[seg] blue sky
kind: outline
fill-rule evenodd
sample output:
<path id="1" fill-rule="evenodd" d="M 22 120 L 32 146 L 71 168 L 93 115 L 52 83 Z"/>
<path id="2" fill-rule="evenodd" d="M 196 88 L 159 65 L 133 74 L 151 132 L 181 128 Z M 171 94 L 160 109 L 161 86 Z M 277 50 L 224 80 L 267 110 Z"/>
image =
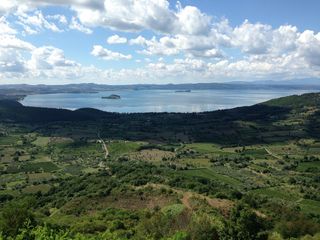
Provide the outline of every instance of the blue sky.
<path id="1" fill-rule="evenodd" d="M 290 24 L 296 26 L 301 30 L 305 30 L 310 29 L 318 32 L 320 29 L 319 17 L 320 1 L 316 0 L 266 0 L 224 0 L 202 1 L 192 1 L 186 0 L 181 2 L 185 4 L 190 4 L 197 5 L 201 10 L 210 14 L 211 15 L 219 17 L 227 17 L 233 25 L 238 25 L 242 23 L 244 19 L 248 19 L 252 22 L 259 22 L 269 24 L 274 27 L 278 27 L 285 24 Z"/>
<path id="2" fill-rule="evenodd" d="M 317 12 L 320 8 L 320 1 L 312 0 L 301 1 L 297 0 L 264 0 L 222 0 L 206 1 L 184 0 L 179 1 L 155 0 L 42 0 L 3 0 L 0 10 L 0 84 L 22 83 L 39 84 L 51 84 L 93 82 L 109 84 L 152 83 L 219 82 L 233 81 L 284 80 L 299 78 L 320 78 L 320 18 Z"/>

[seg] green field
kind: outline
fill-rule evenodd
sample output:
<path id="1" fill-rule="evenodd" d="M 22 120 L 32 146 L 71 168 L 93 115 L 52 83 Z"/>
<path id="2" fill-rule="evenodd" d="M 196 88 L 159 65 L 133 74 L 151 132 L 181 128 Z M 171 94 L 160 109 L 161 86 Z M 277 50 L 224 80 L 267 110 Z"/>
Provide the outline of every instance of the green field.
<path id="1" fill-rule="evenodd" d="M 16 144 L 18 142 L 19 138 L 18 136 L 14 135 L 10 135 L 5 137 L 1 136 L 0 137 L 0 146 L 3 145 L 9 145 Z"/>
<path id="2" fill-rule="evenodd" d="M 37 139 L 33 142 L 32 143 L 37 146 L 42 147 L 44 147 L 48 145 L 50 141 L 50 137 L 37 137 Z"/>
<path id="3" fill-rule="evenodd" d="M 48 162 L 36 162 L 34 163 L 30 163 L 21 165 L 21 168 L 18 169 L 19 171 L 24 172 L 39 172 L 37 171 L 44 172 L 50 172 L 55 171 L 59 169 L 54 163 Z"/>
<path id="4" fill-rule="evenodd" d="M 259 189 L 252 191 L 254 193 L 266 196 L 270 198 L 275 198 L 283 200 L 292 201 L 297 201 L 299 198 L 299 196 L 283 188 L 272 187 L 272 188 Z"/>
<path id="5" fill-rule="evenodd" d="M 182 173 L 188 176 L 193 176 L 206 178 L 212 180 L 219 181 L 228 184 L 232 186 L 239 187 L 241 186 L 241 182 L 239 181 L 238 180 L 226 175 L 219 174 L 209 169 L 205 169 L 198 169 L 182 171 L 184 172 Z"/>
<path id="6" fill-rule="evenodd" d="M 303 162 L 298 165 L 297 170 L 299 171 L 306 172 L 304 171 L 309 171 L 320 172 L 320 161 L 317 161 L 313 162 Z"/>
<path id="7" fill-rule="evenodd" d="M 303 211 L 310 214 L 320 214 L 320 206 L 319 201 L 309 200 L 303 199 L 305 200 L 302 200 L 299 204 Z"/>

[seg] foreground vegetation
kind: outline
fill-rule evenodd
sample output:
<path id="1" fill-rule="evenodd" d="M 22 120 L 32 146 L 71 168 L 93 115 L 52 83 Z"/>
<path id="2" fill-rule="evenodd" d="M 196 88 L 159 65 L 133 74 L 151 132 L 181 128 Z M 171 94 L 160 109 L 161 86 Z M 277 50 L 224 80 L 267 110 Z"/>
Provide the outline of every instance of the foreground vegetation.
<path id="1" fill-rule="evenodd" d="M 320 94 L 307 94 L 274 100 L 251 107 L 197 114 L 112 114 L 89 109 L 72 111 L 33 108 L 26 108 L 15 102 L 5 100 L 0 103 L 0 239 L 220 239 L 271 239 L 320 239 L 320 159 L 319 118 Z"/>

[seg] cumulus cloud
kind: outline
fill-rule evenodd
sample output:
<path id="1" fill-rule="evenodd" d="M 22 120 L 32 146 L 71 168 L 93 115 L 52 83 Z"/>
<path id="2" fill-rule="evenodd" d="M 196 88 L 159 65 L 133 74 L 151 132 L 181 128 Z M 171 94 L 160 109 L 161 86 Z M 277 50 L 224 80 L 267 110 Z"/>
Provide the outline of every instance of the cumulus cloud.
<path id="1" fill-rule="evenodd" d="M 19 74 L 25 72 L 25 62 L 20 53 L 20 52 L 15 49 L 1 49 L 0 47 L 0 73 L 8 73 L 13 74 L 11 73 Z"/>
<path id="2" fill-rule="evenodd" d="M 148 40 L 141 36 L 138 37 L 129 41 L 129 44 L 134 45 L 139 45 L 145 48 L 138 52 L 148 55 L 176 55 L 182 53 L 190 56 L 210 58 L 223 58 L 223 52 L 217 49 L 215 41 L 213 41 L 213 37 L 201 36 L 193 36 L 177 35 L 173 37 L 166 36 L 159 39 L 159 40 L 154 37 Z"/>
<path id="3" fill-rule="evenodd" d="M 60 14 L 56 14 L 54 15 L 48 15 L 47 18 L 50 19 L 56 20 L 60 23 L 63 24 L 67 24 L 68 22 L 66 16 Z"/>
<path id="4" fill-rule="evenodd" d="M 211 17 L 210 17 L 203 13 L 197 8 L 193 6 L 187 6 L 184 8 L 180 6 L 179 10 L 176 14 L 178 21 L 177 25 L 182 28 L 177 32 L 179 33 L 183 33 L 191 35 L 205 35 L 210 31 L 211 25 Z"/>
<path id="5" fill-rule="evenodd" d="M 22 40 L 17 37 L 17 31 L 13 29 L 9 26 L 4 18 L 0 18 L 0 26 L 6 26 L 1 28 L 0 37 L 0 80 L 6 80 L 9 82 L 13 81 L 15 82 L 28 80 L 29 81 L 40 81 L 51 78 L 55 78 L 68 79 L 72 74 L 74 78 L 79 72 L 83 72 L 81 65 L 65 57 L 63 50 L 50 46 L 37 47 L 30 43 Z"/>
<path id="6" fill-rule="evenodd" d="M 0 49 L 14 49 L 27 50 L 27 51 L 31 50 L 35 48 L 32 44 L 22 40 L 16 37 L 17 31 L 11 27 L 5 17 L 0 17 Z"/>
<path id="7" fill-rule="evenodd" d="M 6 34 L 12 34 L 12 35 L 17 33 L 17 31 L 10 26 L 10 25 L 4 16 L 0 17 L 0 33 L 1 35 Z"/>
<path id="8" fill-rule="evenodd" d="M 243 52 L 253 54 L 262 54 L 267 53 L 268 50 L 272 41 L 272 27 L 268 25 L 264 25 L 259 23 L 253 24 L 246 20 L 243 24 L 235 28 L 233 32 L 233 36 L 232 40 L 234 45 L 242 49 Z"/>
<path id="9" fill-rule="evenodd" d="M 35 34 L 40 32 L 40 31 L 45 29 L 50 30 L 54 32 L 62 32 L 62 30 L 53 22 L 48 21 L 41 11 L 38 10 L 33 13 L 29 14 L 24 12 L 20 13 L 17 14 L 18 18 L 18 23 L 23 27 L 25 31 L 23 32 L 26 34 Z"/>
<path id="10" fill-rule="evenodd" d="M 97 45 L 93 46 L 93 51 L 92 49 L 91 53 L 93 56 L 101 58 L 105 60 L 128 60 L 132 59 L 132 55 L 125 55 L 121 53 L 117 52 L 114 52 L 110 50 L 104 48 L 100 45 Z"/>
<path id="11" fill-rule="evenodd" d="M 0 20 L 0 79 L 14 79 L 15 77 L 26 78 L 32 76 L 36 77 L 44 74 L 46 70 L 55 71 L 66 68 L 77 67 L 80 65 L 73 61 L 66 59 L 62 50 L 51 46 L 37 47 L 30 43 L 18 38 L 18 32 L 10 26 L 5 17 L 1 17 Z M 29 20 L 28 24 L 33 23 L 33 25 L 38 24 L 43 25 L 43 21 L 38 19 L 33 20 Z"/>
<path id="12" fill-rule="evenodd" d="M 297 48 L 297 41 L 298 37 L 300 34 L 298 31 L 297 27 L 289 25 L 283 25 L 273 31 L 272 44 L 270 51 L 272 53 L 280 55 L 283 54 L 293 51 Z"/>
<path id="13" fill-rule="evenodd" d="M 232 26 L 227 19 L 218 20 L 204 13 L 194 6 L 183 6 L 178 2 L 176 6 L 171 6 L 168 0 L 43 0 L 2 0 L 0 8 L 0 14 L 5 15 L 12 14 L 23 29 L 25 34 L 35 34 L 45 30 L 60 32 L 69 29 L 75 30 L 92 35 L 94 27 L 101 27 L 124 32 L 133 32 L 138 37 L 131 39 L 117 35 L 110 36 L 107 40 L 107 44 L 127 44 L 128 49 L 137 53 L 145 55 L 144 61 L 138 62 L 139 68 L 118 70 L 106 69 L 98 69 L 93 66 L 85 67 L 66 58 L 62 50 L 47 46 L 39 47 L 27 42 L 20 37 L 18 31 L 11 26 L 4 17 L 0 17 L 0 77 L 11 77 L 15 73 L 31 78 L 40 79 L 53 78 L 55 74 L 61 78 L 72 79 L 72 75 L 90 82 L 99 79 L 108 79 L 115 82 L 124 80 L 145 82 L 150 81 L 158 82 L 165 81 L 173 81 L 177 79 L 205 81 L 263 79 L 273 78 L 278 79 L 284 79 L 300 77 L 320 77 L 320 33 L 307 30 L 300 33 L 296 26 L 286 25 L 275 28 L 267 24 L 259 23 L 253 23 L 248 20 L 237 26 Z M 91 51 L 92 55 L 105 60 L 127 60 L 132 59 L 132 55 L 112 51 L 96 44 Z M 46 16 L 38 8 L 51 5 L 68 6 L 72 15 L 69 19 L 60 14 Z M 154 34 L 154 37 L 146 37 L 145 32 Z M 157 61 L 153 59 L 162 59 Z"/>
<path id="14" fill-rule="evenodd" d="M 10 48 L 25 50 L 31 50 L 35 48 L 32 44 L 24 41 L 17 38 L 13 35 L 0 35 L 0 46 L 1 48 L 12 49 Z"/>
<path id="15" fill-rule="evenodd" d="M 180 7 L 175 11 L 169 8 L 169 2 L 166 0 L 143 0 L 139 1 L 129 0 L 116 1 L 106 0 L 104 3 L 104 9 L 102 10 L 82 8 L 75 8 L 81 21 L 85 24 L 95 26 L 102 26 L 116 30 L 133 32 L 140 31 L 147 29 L 159 33 L 171 34 L 200 35 L 204 35 L 210 33 L 211 18 L 203 13 L 195 7 L 187 6 L 185 8 Z"/>
<path id="16" fill-rule="evenodd" d="M 0 14 L 2 14 L 3 15 L 8 13 L 17 7 L 18 3 L 14 0 L 2 0 L 0 6 Z"/>
<path id="17" fill-rule="evenodd" d="M 74 11 L 76 11 L 79 18 L 82 23 L 88 26 L 100 26 L 123 31 L 139 31 L 146 29 L 161 33 L 178 34 L 205 34 L 210 30 L 211 18 L 205 14 L 201 12 L 198 8 L 191 6 L 182 7 L 181 5 L 175 10 L 171 9 L 168 0 L 142 0 L 138 1 L 132 0 L 126 0 L 116 1 L 112 0 L 98 1 L 84 1 L 66 0 L 64 3 L 71 6 Z M 62 4 L 62 1 L 50 1 L 46 0 L 45 4 Z M 28 0 L 34 5 L 37 1 Z"/>
<path id="18" fill-rule="evenodd" d="M 71 22 L 69 28 L 73 30 L 76 30 L 82 32 L 86 34 L 92 34 L 93 32 L 92 30 L 84 26 L 80 23 L 79 22 L 75 17 L 72 17 Z"/>
<path id="19" fill-rule="evenodd" d="M 114 35 L 110 36 L 107 40 L 107 43 L 112 44 L 122 44 L 127 43 L 127 38 L 123 37 L 121 37 L 118 35 Z"/>
<path id="20" fill-rule="evenodd" d="M 100 72 L 96 68 L 93 72 L 92 67 L 83 67 L 74 61 L 67 59 L 64 54 L 63 50 L 50 46 L 37 47 L 30 43 L 19 38 L 18 37 L 18 31 L 10 26 L 10 25 L 4 16 L 0 18 L 0 81 L 14 82 L 25 81 L 29 83 L 33 81 L 36 82 L 52 79 L 62 79 L 64 80 L 84 76 L 88 77 L 89 73 L 91 76 Z"/>
<path id="21" fill-rule="evenodd" d="M 156 78 L 164 80 L 162 81 L 176 79 L 182 79 L 186 82 L 194 82 L 194 79 L 204 82 L 236 80 L 252 80 L 269 79 L 273 77 L 280 79 L 301 78 L 307 74 L 313 77 L 319 77 L 320 75 L 316 69 L 310 70 L 304 62 L 297 63 L 294 58 L 290 57 L 279 58 L 266 61 L 259 61 L 259 59 L 251 59 L 234 61 L 224 60 L 216 62 L 207 62 L 203 60 L 191 58 L 181 59 L 177 59 L 171 64 L 161 62 L 149 64 L 147 69 Z"/>
<path id="22" fill-rule="evenodd" d="M 73 61 L 66 59 L 62 50 L 51 46 L 43 46 L 45 47 L 40 47 L 33 50 L 31 54 L 32 54 L 30 61 L 28 61 L 28 65 L 30 69 L 37 70 L 48 69 L 52 69 L 56 67 L 67 67 L 76 66 L 77 64 Z"/>
<path id="23" fill-rule="evenodd" d="M 319 66 L 320 68 L 320 33 L 316 34 L 312 31 L 307 30 L 300 35 L 298 39 L 298 43 L 299 47 L 298 51 L 299 55 L 303 58 L 311 65 Z"/>
<path id="24" fill-rule="evenodd" d="M 221 59 L 225 57 L 224 53 L 218 49 L 213 48 L 213 49 L 206 50 L 202 51 L 198 51 L 194 50 L 195 51 L 190 51 L 189 57 L 190 56 L 195 57 L 210 58 L 217 59 Z"/>
<path id="25" fill-rule="evenodd" d="M 99 0 L 60 0 L 22 0 L 24 1 L 18 0 L 1 0 L 0 11 L 1 14 L 9 14 L 13 12 L 24 13 L 35 10 L 36 9 L 40 7 L 51 6 L 65 6 L 76 7 L 94 9 L 99 9 L 103 8 L 103 1 Z"/>

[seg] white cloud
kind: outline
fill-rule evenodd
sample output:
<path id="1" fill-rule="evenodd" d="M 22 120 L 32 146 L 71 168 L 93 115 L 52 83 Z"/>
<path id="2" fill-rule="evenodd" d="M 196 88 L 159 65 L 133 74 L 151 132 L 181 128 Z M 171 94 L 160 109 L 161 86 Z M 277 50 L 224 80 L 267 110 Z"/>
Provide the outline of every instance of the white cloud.
<path id="1" fill-rule="evenodd" d="M 93 56 L 101 58 L 105 60 L 128 60 L 132 59 L 132 55 L 125 55 L 121 53 L 111 51 L 111 50 L 106 49 L 99 45 L 95 45 L 94 47 L 93 45 L 93 49 L 91 53 Z"/>
<path id="2" fill-rule="evenodd" d="M 190 51 L 190 52 L 189 56 L 198 57 L 206 58 L 210 58 L 219 59 L 224 58 L 224 53 L 221 51 L 217 49 L 214 48 L 212 49 L 201 51 Z"/>
<path id="3" fill-rule="evenodd" d="M 280 56 L 283 54 L 289 54 L 296 50 L 298 46 L 297 43 L 299 37 L 301 33 L 299 33 L 297 27 L 288 25 L 283 25 L 276 29 L 273 29 L 270 25 L 266 25 L 259 23 L 254 24 L 246 20 L 243 24 L 239 26 L 234 29 L 232 34 L 230 40 L 231 45 L 238 48 L 247 54 L 252 55 L 268 55 L 271 57 L 275 57 Z"/>
<path id="4" fill-rule="evenodd" d="M 66 59 L 62 50 L 54 47 L 49 46 L 45 46 L 43 47 L 37 48 L 33 50 L 31 54 L 32 54 L 31 58 L 28 62 L 28 67 L 33 70 L 42 70 L 53 69 L 57 67 L 70 67 L 77 66 L 77 64 L 73 61 Z"/>
<path id="5" fill-rule="evenodd" d="M 272 42 L 272 27 L 268 25 L 264 25 L 259 23 L 253 24 L 246 20 L 243 24 L 239 26 L 234 29 L 233 34 L 232 41 L 235 46 L 241 48 L 243 52 L 253 54 L 262 54 L 267 53 L 268 49 L 269 49 Z"/>
<path id="6" fill-rule="evenodd" d="M 6 29 L 5 33 L 0 33 L 0 80 L 10 82 L 29 81 L 38 81 L 61 78 L 62 79 L 71 79 L 71 75 L 74 76 L 83 71 L 82 67 L 76 62 L 66 59 L 62 50 L 51 46 L 38 47 L 38 48 L 31 44 L 18 38 L 13 30 Z M 4 22 L 2 18 L 0 26 Z"/>
<path id="7" fill-rule="evenodd" d="M 75 30 L 82 32 L 86 34 L 92 34 L 93 32 L 92 30 L 84 26 L 80 23 L 78 21 L 75 17 L 72 17 L 72 18 L 69 28 Z"/>
<path id="8" fill-rule="evenodd" d="M 0 47 L 3 48 L 9 48 L 24 50 L 31 50 L 35 48 L 32 44 L 21 40 L 17 38 L 13 35 L 0 35 Z"/>
<path id="9" fill-rule="evenodd" d="M 305 59 L 308 64 L 312 66 L 316 66 L 320 67 L 320 33 L 315 34 L 313 31 L 306 30 L 308 31 L 303 32 L 299 37 L 298 42 L 299 47 L 298 52 L 301 57 Z"/>
<path id="10" fill-rule="evenodd" d="M 142 36 L 138 36 L 138 37 L 134 39 L 130 39 L 129 42 L 129 44 L 133 45 L 137 45 L 146 46 L 147 44 L 147 40 Z"/>
<path id="11" fill-rule="evenodd" d="M 26 36 L 24 35 L 31 35 L 38 34 L 39 32 L 39 31 L 21 22 L 17 22 L 18 25 L 22 26 L 23 30 L 22 33 L 22 35 Z"/>
<path id="12" fill-rule="evenodd" d="M 297 48 L 297 40 L 299 36 L 299 33 L 297 27 L 288 25 L 283 25 L 273 31 L 273 35 L 272 44 L 270 52 L 280 55 L 283 54 L 293 51 Z"/>
<path id="13" fill-rule="evenodd" d="M 16 49 L 25 50 L 29 51 L 35 48 L 33 45 L 16 37 L 17 31 L 11 27 L 9 25 L 5 17 L 0 17 L 0 48 L 7 49 Z"/>
<path id="14" fill-rule="evenodd" d="M 210 29 L 211 22 L 211 18 L 203 13 L 197 8 L 192 6 L 180 7 L 175 11 L 170 8 L 169 0 L 141 0 L 137 1 L 133 0 L 123 0 L 119 1 L 109 0 L 105 0 L 103 8 L 97 8 L 93 6 L 89 7 L 85 7 L 77 5 L 73 5 L 73 9 L 77 12 L 78 16 L 82 23 L 91 26 L 102 26 L 116 30 L 136 32 L 146 29 L 161 33 L 178 34 L 187 34 L 196 35 L 207 34 Z"/>
<path id="15" fill-rule="evenodd" d="M 192 35 L 205 35 L 209 33 L 211 26 L 211 17 L 210 17 L 203 13 L 197 8 L 193 6 L 187 6 L 184 8 L 180 7 L 180 9 L 176 15 L 178 17 L 179 29 L 181 26 L 181 30 L 177 32 Z"/>
<path id="16" fill-rule="evenodd" d="M 141 36 L 138 37 L 129 41 L 129 44 L 134 45 L 140 45 L 145 48 L 139 52 L 148 55 L 176 55 L 182 53 L 187 55 L 196 57 L 215 58 L 222 58 L 223 54 L 216 46 L 213 36 L 195 36 L 177 35 L 173 37 L 167 37 L 169 36 L 161 37 L 158 41 L 154 36 L 152 39 L 148 40 Z"/>
<path id="17" fill-rule="evenodd" d="M 10 26 L 5 17 L 3 16 L 1 17 L 0 18 L 0 32 L 1 36 L 3 34 L 16 34 L 17 32 L 16 30 L 11 27 Z"/>
<path id="18" fill-rule="evenodd" d="M 81 22 L 88 26 L 102 26 L 114 29 L 128 31 L 139 31 L 145 29 L 166 33 L 202 33 L 206 30 L 209 19 L 209 17 L 199 11 L 197 8 L 188 6 L 184 8 L 179 7 L 177 11 L 170 9 L 168 0 L 120 0 L 116 1 L 112 0 L 107 0 L 103 1 L 99 0 L 80 0 L 45 0 L 41 1 L 37 0 L 26 0 L 22 2 L 17 0 L 2 0 L 0 11 L 6 13 L 15 11 L 21 13 L 31 11 L 38 7 L 50 5 L 59 5 L 70 6 L 77 14 Z"/>
<path id="19" fill-rule="evenodd" d="M 22 0 L 24 1 L 18 0 L 1 0 L 0 11 L 1 14 L 9 14 L 13 12 L 24 13 L 32 11 L 40 7 L 51 6 L 64 6 L 79 7 L 93 9 L 102 9 L 103 7 L 103 1 L 99 0 L 44 0 Z"/>
<path id="20" fill-rule="evenodd" d="M 20 52 L 15 49 L 6 49 L 0 48 L 0 73 L 8 73 L 13 74 L 11 73 L 19 74 L 24 72 L 25 70 L 25 63 L 20 53 Z"/>
<path id="21" fill-rule="evenodd" d="M 57 20 L 59 23 L 63 24 L 67 24 L 68 22 L 66 16 L 60 14 L 56 14 L 54 15 L 50 15 L 46 17 L 49 19 Z"/>
<path id="22" fill-rule="evenodd" d="M 138 52 L 148 55 L 175 55 L 179 53 L 179 49 L 177 48 L 176 44 L 172 38 L 168 37 L 162 37 L 162 38 L 158 40 L 154 37 L 152 39 L 148 40 L 141 36 L 140 36 L 135 39 L 130 40 L 130 45 L 138 44 L 146 48 Z"/>
<path id="23" fill-rule="evenodd" d="M 307 66 L 304 62 L 296 61 L 296 59 L 291 57 L 280 58 L 264 61 L 260 61 L 257 59 L 253 59 L 233 61 L 223 60 L 214 63 L 196 59 L 189 58 L 183 59 L 176 59 L 172 64 L 167 64 L 162 62 L 158 63 L 150 63 L 148 66 L 148 72 L 152 73 L 152 77 L 156 82 L 158 78 L 164 81 L 179 82 L 179 79 L 183 79 L 184 82 L 194 82 L 195 79 L 200 82 L 204 82 L 236 80 L 252 80 L 269 79 L 274 77 L 277 79 L 283 79 L 302 78 L 306 76 L 318 77 L 320 76 L 319 72 L 315 69 L 312 70 L 307 68 Z"/>
<path id="24" fill-rule="evenodd" d="M 55 74 L 59 77 L 69 79 L 76 76 L 86 81 L 94 81 L 98 79 L 114 81 L 134 81 L 145 82 L 178 81 L 182 79 L 186 81 L 203 81 L 268 79 L 268 78 L 283 79 L 302 77 L 320 77 L 320 33 L 309 31 L 299 32 L 296 26 L 285 25 L 275 28 L 269 25 L 260 23 L 252 23 L 247 20 L 233 28 L 226 18 L 218 21 L 200 11 L 197 7 L 189 6 L 182 6 L 179 2 L 175 8 L 170 5 L 168 0 L 80 0 L 24 0 L 1 0 L 0 14 L 5 15 L 13 12 L 12 17 L 16 17 L 25 34 L 34 34 L 46 30 L 61 32 L 67 28 L 91 34 L 93 27 L 102 27 L 120 31 L 139 32 L 140 36 L 131 40 L 119 35 L 110 36 L 106 41 L 110 44 L 129 44 L 128 48 L 139 53 L 146 55 L 142 64 L 147 67 L 127 70 L 98 69 L 92 66 L 84 67 L 66 58 L 62 50 L 51 47 L 37 47 L 19 37 L 19 33 L 8 23 L 5 17 L 0 17 L 0 77 L 9 78 L 15 74 L 31 79 L 53 79 Z M 112 51 L 96 44 L 90 54 L 106 60 L 125 60 L 132 59 L 132 55 Z M 38 8 L 49 5 L 58 5 L 70 7 L 74 16 L 69 20 L 61 14 L 44 16 Z M 163 56 L 173 56 L 179 58 L 170 63 L 171 58 L 160 59 Z M 153 33 L 156 37 L 146 38 L 144 32 Z"/>
<path id="25" fill-rule="evenodd" d="M 0 13 L 1 15 L 9 13 L 11 11 L 17 7 L 17 2 L 14 0 L 2 0 L 0 6 Z"/>
<path id="26" fill-rule="evenodd" d="M 42 13 L 41 11 L 37 10 L 32 14 L 26 13 L 25 12 L 19 13 L 17 14 L 18 18 L 18 23 L 20 23 L 20 25 L 24 27 L 25 32 L 23 33 L 28 34 L 33 34 L 38 33 L 42 30 L 45 29 L 50 30 L 54 32 L 62 32 L 54 22 L 49 22 L 46 18 Z"/>
<path id="27" fill-rule="evenodd" d="M 122 44 L 127 43 L 127 38 L 123 37 L 121 37 L 118 35 L 114 35 L 110 36 L 107 40 L 107 43 L 112 44 Z"/>

